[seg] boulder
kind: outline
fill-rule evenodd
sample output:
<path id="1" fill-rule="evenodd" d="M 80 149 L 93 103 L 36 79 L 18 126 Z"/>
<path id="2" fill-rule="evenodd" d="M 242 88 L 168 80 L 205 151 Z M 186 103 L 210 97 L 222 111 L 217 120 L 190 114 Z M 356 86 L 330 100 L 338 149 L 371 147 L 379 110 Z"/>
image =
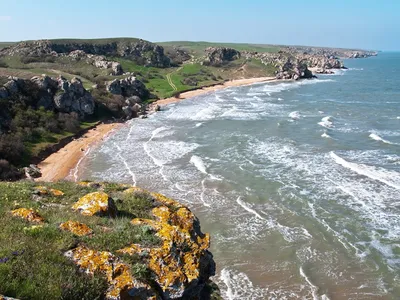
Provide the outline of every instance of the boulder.
<path id="1" fill-rule="evenodd" d="M 128 77 L 123 79 L 116 79 L 112 81 L 107 83 L 107 90 L 111 93 L 117 95 L 121 95 L 127 97 L 137 96 L 142 99 L 146 99 L 150 96 L 150 92 L 147 89 L 143 83 L 133 76 Z"/>
<path id="2" fill-rule="evenodd" d="M 5 87 L 9 94 L 9 95 L 13 95 L 18 93 L 19 91 L 19 87 L 17 82 L 18 81 L 13 79 L 4 84 L 4 89 Z"/>
<path id="3" fill-rule="evenodd" d="M 88 194 L 79 199 L 79 201 L 75 203 L 72 207 L 73 210 L 79 211 L 82 215 L 89 216 L 99 215 L 102 216 L 116 217 L 117 213 L 117 209 L 114 202 L 112 198 L 109 197 L 106 193 L 102 192 L 95 192 Z"/>
<path id="4" fill-rule="evenodd" d="M 212 66 L 220 66 L 226 63 L 240 58 L 241 56 L 240 52 L 236 50 L 231 48 L 221 47 L 210 47 L 205 50 L 206 54 L 206 56 L 202 64 Z"/>
<path id="5" fill-rule="evenodd" d="M 140 103 L 143 101 L 139 98 L 141 97 L 135 96 L 134 96 L 127 98 L 125 101 L 125 102 L 128 106 L 132 106 L 136 104 L 136 103 Z"/>
<path id="6" fill-rule="evenodd" d="M 42 174 L 39 168 L 35 165 L 31 164 L 29 167 L 25 167 L 24 170 L 27 178 L 38 178 L 42 176 Z"/>
<path id="7" fill-rule="evenodd" d="M 61 91 L 54 98 L 55 108 L 59 111 L 67 113 L 74 112 L 78 113 L 81 117 L 94 114 L 95 104 L 93 97 L 84 87 L 80 79 L 74 77 L 70 82 L 61 76 L 58 80 L 58 86 Z"/>

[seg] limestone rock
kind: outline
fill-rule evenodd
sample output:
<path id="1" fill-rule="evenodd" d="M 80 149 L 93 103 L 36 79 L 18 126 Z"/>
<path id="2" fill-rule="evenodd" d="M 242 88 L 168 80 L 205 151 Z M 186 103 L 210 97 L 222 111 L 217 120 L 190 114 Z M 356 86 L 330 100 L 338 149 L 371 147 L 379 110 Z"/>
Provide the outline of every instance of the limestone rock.
<path id="1" fill-rule="evenodd" d="M 68 231 L 78 236 L 84 236 L 92 234 L 93 232 L 87 225 L 76 221 L 67 221 L 67 222 L 60 224 L 59 228 L 65 231 Z"/>
<path id="2" fill-rule="evenodd" d="M 241 56 L 240 52 L 236 50 L 231 48 L 221 47 L 210 47 L 205 50 L 206 54 L 206 56 L 203 62 L 204 65 L 216 66 L 220 66 L 230 61 L 232 61 L 240 58 Z"/>
<path id="3" fill-rule="evenodd" d="M 151 248 L 142 247 L 139 245 L 133 244 L 117 252 L 132 255 L 136 254 L 143 255 L 147 253 L 149 257 L 149 267 L 156 276 L 155 280 L 160 286 L 163 291 L 163 298 L 168 299 L 199 299 L 199 296 L 210 276 L 215 275 L 215 263 L 212 255 L 207 249 L 209 248 L 210 238 L 208 234 L 203 234 L 200 229 L 199 221 L 188 208 L 160 194 L 154 193 L 150 193 L 161 206 L 156 207 L 151 211 L 156 220 L 140 219 L 135 219 L 130 222 L 134 225 L 145 225 L 150 226 L 156 231 L 156 235 L 163 241 L 161 247 Z M 125 191 L 125 193 L 140 192 L 141 189 L 134 187 Z"/>
<path id="4" fill-rule="evenodd" d="M 106 193 L 102 192 L 94 192 L 89 194 L 88 194 L 79 199 L 79 201 L 75 203 L 72 207 L 72 209 L 78 211 L 83 215 L 88 216 L 92 216 L 96 215 L 105 216 L 116 217 L 117 213 L 117 209 L 114 202 Z"/>
<path id="5" fill-rule="evenodd" d="M 22 218 L 29 222 L 42 223 L 44 222 L 44 220 L 37 212 L 32 209 L 22 208 L 18 208 L 20 209 L 13 210 L 11 213 L 13 216 Z"/>
<path id="6" fill-rule="evenodd" d="M 49 188 L 45 186 L 39 186 L 35 187 L 34 193 L 38 194 L 41 196 L 50 195 L 58 197 L 58 196 L 62 196 L 65 194 L 61 191 L 56 189 Z"/>
<path id="7" fill-rule="evenodd" d="M 112 300 L 123 299 L 136 299 L 140 300 L 151 299 L 157 299 L 150 286 L 135 279 L 132 275 L 129 266 L 125 264 L 118 258 L 109 252 L 92 250 L 80 245 L 79 247 L 65 253 L 65 256 L 69 258 L 87 274 L 93 275 L 96 272 L 100 272 L 106 275 L 109 286 L 106 296 L 106 299 Z"/>
<path id="8" fill-rule="evenodd" d="M 90 93 L 84 88 L 82 83 L 80 79 L 74 77 L 70 82 L 61 76 L 58 80 L 58 85 L 61 92 L 56 95 L 54 99 L 55 108 L 59 111 L 68 113 L 75 112 L 79 114 L 80 116 L 91 115 L 94 113 L 95 105 L 94 99 Z"/>
<path id="9" fill-rule="evenodd" d="M 29 167 L 25 167 L 24 170 L 25 174 L 28 179 L 37 178 L 41 177 L 42 174 L 41 173 L 40 169 L 35 165 L 31 164 Z"/>
<path id="10" fill-rule="evenodd" d="M 133 76 L 128 77 L 123 79 L 116 79 L 112 81 L 107 83 L 107 90 L 111 93 L 117 95 L 121 95 L 127 97 L 137 96 L 142 99 L 146 99 L 150 96 L 150 92 L 147 89 L 143 83 Z"/>

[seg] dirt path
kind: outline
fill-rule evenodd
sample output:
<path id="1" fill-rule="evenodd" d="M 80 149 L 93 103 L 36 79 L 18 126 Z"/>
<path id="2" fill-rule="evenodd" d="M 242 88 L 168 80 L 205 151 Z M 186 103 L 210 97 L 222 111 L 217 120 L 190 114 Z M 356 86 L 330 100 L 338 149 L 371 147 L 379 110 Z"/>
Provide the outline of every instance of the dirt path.
<path id="1" fill-rule="evenodd" d="M 170 75 L 176 72 L 178 72 L 183 68 L 181 67 L 176 70 L 166 75 L 167 80 L 169 84 L 175 92 L 176 91 L 178 90 L 176 86 L 172 81 L 170 76 L 172 76 Z"/>

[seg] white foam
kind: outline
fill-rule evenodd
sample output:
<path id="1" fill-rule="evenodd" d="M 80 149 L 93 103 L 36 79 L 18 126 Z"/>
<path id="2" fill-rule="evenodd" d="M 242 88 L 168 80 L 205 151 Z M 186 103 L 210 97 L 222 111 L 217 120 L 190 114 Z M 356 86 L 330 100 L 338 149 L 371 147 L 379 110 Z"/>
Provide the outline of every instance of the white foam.
<path id="1" fill-rule="evenodd" d="M 73 174 L 73 178 L 76 183 L 78 180 L 79 167 L 83 160 L 87 157 L 91 150 L 91 147 L 88 147 L 84 154 L 79 160 L 76 165 L 71 171 Z"/>
<path id="2" fill-rule="evenodd" d="M 324 132 L 321 136 L 321 137 L 328 138 L 333 138 L 326 132 L 328 131 L 324 131 Z"/>
<path id="3" fill-rule="evenodd" d="M 370 138 L 374 140 L 384 142 L 382 143 L 390 144 L 394 145 L 396 143 L 393 143 L 382 138 L 378 135 L 374 133 L 371 133 L 369 136 Z"/>
<path id="4" fill-rule="evenodd" d="M 199 127 L 203 125 L 203 123 L 201 122 L 198 123 L 197 124 L 196 122 L 195 127 Z"/>
<path id="5" fill-rule="evenodd" d="M 190 163 L 194 165 L 199 171 L 205 174 L 208 174 L 205 166 L 203 161 L 200 156 L 193 155 L 190 160 Z"/>
<path id="6" fill-rule="evenodd" d="M 267 219 L 263 217 L 257 212 L 249 206 L 249 205 L 242 201 L 240 196 L 239 196 L 236 201 L 237 203 L 247 211 L 253 214 L 254 215 L 258 218 L 262 220 L 266 220 Z"/>
<path id="7" fill-rule="evenodd" d="M 303 277 L 310 287 L 312 292 L 313 299 L 315 300 L 319 300 L 318 293 L 319 288 L 313 284 L 309 278 L 308 278 L 303 269 L 301 265 L 300 269 L 299 267 L 300 275 Z"/>
<path id="8" fill-rule="evenodd" d="M 300 119 L 301 117 L 300 113 L 298 111 L 294 111 L 290 113 L 289 116 L 291 119 L 296 120 Z"/>
<path id="9" fill-rule="evenodd" d="M 119 158 L 120 158 L 128 172 L 131 176 L 132 180 L 134 186 L 136 186 L 137 180 L 136 182 L 136 177 L 134 173 L 130 167 L 127 162 L 123 157 L 121 154 L 122 152 L 121 148 L 115 143 L 114 144 L 119 151 L 117 154 Z"/>
<path id="10" fill-rule="evenodd" d="M 333 120 L 331 116 L 327 116 L 323 118 L 322 117 L 321 122 L 318 123 L 318 124 L 326 128 L 332 128 L 333 126 Z"/>
<path id="11" fill-rule="evenodd" d="M 400 190 L 400 174 L 394 171 L 390 171 L 382 168 L 378 168 L 371 166 L 349 162 L 340 157 L 333 152 L 330 152 L 330 156 L 334 159 L 335 162 L 341 165 L 346 168 L 351 170 L 359 174 L 367 177 L 374 180 L 379 181 L 385 184 L 398 190 Z"/>

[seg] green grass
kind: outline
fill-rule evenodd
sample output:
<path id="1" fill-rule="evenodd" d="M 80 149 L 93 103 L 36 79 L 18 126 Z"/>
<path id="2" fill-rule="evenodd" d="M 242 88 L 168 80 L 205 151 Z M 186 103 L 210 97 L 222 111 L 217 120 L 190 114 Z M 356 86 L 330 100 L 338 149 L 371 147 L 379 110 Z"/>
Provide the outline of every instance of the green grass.
<path id="1" fill-rule="evenodd" d="M 186 50 L 190 53 L 196 57 L 204 55 L 204 50 L 209 47 L 226 47 L 235 49 L 239 51 L 267 52 L 278 52 L 280 48 L 279 46 L 271 45 L 254 44 L 240 43 L 226 43 L 210 42 L 206 42 L 198 41 L 200 42 L 184 41 L 173 41 L 167 42 L 156 43 L 162 46 L 170 47 L 175 46 Z"/>
<path id="2" fill-rule="evenodd" d="M 0 42 L 0 49 L 11 46 L 16 43 L 12 42 Z"/>
<path id="3" fill-rule="evenodd" d="M 71 206 L 82 196 L 95 190 L 95 188 L 82 187 L 70 182 L 47 183 L 43 185 L 63 191 L 65 195 L 60 197 L 48 196 L 37 197 L 32 194 L 35 184 L 28 182 L 5 183 L 1 182 L 0 187 L 0 259 L 9 258 L 6 262 L 0 261 L 0 294 L 21 299 L 101 299 L 107 287 L 103 275 L 88 276 L 79 272 L 72 262 L 62 254 L 77 245 L 85 245 L 91 248 L 102 251 L 114 251 L 133 243 L 140 243 L 147 246 L 159 245 L 160 241 L 154 234 L 153 230 L 146 226 L 135 226 L 130 224 L 131 216 L 121 212 L 115 219 L 95 216 L 87 217 L 71 210 Z M 26 230 L 32 225 L 21 219 L 11 216 L 10 211 L 19 207 L 34 208 L 44 217 L 45 223 L 42 228 L 35 230 Z M 130 198 L 116 200 L 117 209 L 122 212 L 130 205 L 136 213 L 140 212 L 143 216 L 147 215 L 152 207 L 146 195 L 136 194 Z M 89 226 L 94 232 L 93 237 L 78 237 L 58 229 L 59 224 L 69 220 L 79 221 Z M 145 277 L 147 272 L 140 257 L 136 256 L 128 258 L 124 254 L 119 257 L 132 266 L 133 273 Z M 105 189 L 111 194 L 117 195 L 122 193 L 114 184 L 106 184 Z"/>

